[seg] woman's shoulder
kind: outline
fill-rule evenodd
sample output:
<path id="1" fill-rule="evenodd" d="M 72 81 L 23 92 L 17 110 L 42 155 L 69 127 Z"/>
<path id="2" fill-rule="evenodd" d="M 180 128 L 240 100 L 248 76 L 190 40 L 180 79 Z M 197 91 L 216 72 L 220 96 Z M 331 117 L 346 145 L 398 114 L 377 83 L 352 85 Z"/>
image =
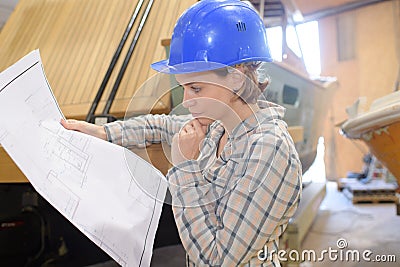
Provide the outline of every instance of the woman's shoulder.
<path id="1" fill-rule="evenodd" d="M 280 149 L 285 151 L 291 152 L 295 151 L 295 146 L 293 141 L 288 130 L 287 123 L 283 120 L 279 119 L 270 120 L 260 121 L 259 126 L 255 130 L 253 134 L 249 136 L 249 140 L 251 144 L 259 143 L 265 143 L 270 145 L 276 143 L 274 144 L 279 144 Z"/>

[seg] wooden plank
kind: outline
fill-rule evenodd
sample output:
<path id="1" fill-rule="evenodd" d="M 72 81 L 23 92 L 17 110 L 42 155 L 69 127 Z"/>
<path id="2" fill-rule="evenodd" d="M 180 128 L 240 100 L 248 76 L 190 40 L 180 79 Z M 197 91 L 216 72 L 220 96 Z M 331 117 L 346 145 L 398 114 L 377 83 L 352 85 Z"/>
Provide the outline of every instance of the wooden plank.
<path id="1" fill-rule="evenodd" d="M 304 127 L 302 126 L 289 126 L 288 129 L 289 133 L 291 136 L 294 142 L 295 143 L 304 141 Z"/>
<path id="2" fill-rule="evenodd" d="M 393 202 L 397 202 L 396 192 L 397 186 L 390 183 L 386 183 L 382 180 L 373 180 L 365 184 L 353 178 L 354 181 L 346 183 L 342 191 L 346 197 L 350 199 L 354 204 L 359 203 L 372 203 Z"/>
<path id="3" fill-rule="evenodd" d="M 1 146 L 0 147 L 0 183 L 23 183 L 28 182 L 28 181 L 24 175 L 20 170 Z"/>
<path id="4" fill-rule="evenodd" d="M 88 62 L 86 67 L 91 66 L 100 65 L 99 69 L 96 74 L 95 68 L 90 68 L 89 75 L 93 79 L 85 81 L 82 81 L 82 88 L 86 89 L 77 91 L 77 95 L 75 99 L 75 103 L 77 103 L 76 99 L 84 99 L 93 100 L 97 92 L 98 88 L 88 87 L 91 85 L 95 86 L 99 86 L 106 72 L 111 61 L 111 59 L 118 45 L 116 41 L 120 39 L 122 35 L 119 31 L 123 32 L 122 28 L 116 31 L 114 27 L 113 21 L 120 19 L 125 21 L 125 26 L 131 18 L 128 15 L 125 19 L 121 19 L 121 14 L 123 11 L 117 1 L 111 1 L 109 6 L 106 8 L 109 8 L 112 15 L 106 17 L 104 25 L 99 27 L 105 27 L 98 36 L 98 40 L 103 40 L 96 43 L 93 49 L 93 54 L 97 54 L 97 57 L 89 57 Z M 132 1 L 132 7 L 129 12 L 134 8 L 135 2 L 136 1 Z M 108 53 L 102 53 L 102 51 L 108 51 Z"/>
<path id="5" fill-rule="evenodd" d="M 393 203 L 397 203 L 398 199 L 397 198 L 394 194 L 388 193 L 383 193 L 377 194 L 379 193 L 362 194 L 360 195 L 353 191 L 353 192 L 347 188 L 346 187 L 343 191 L 344 195 L 350 200 L 351 200 L 353 204 L 368 203 L 375 203 L 373 204 L 382 203 L 386 203 L 388 202 Z"/>

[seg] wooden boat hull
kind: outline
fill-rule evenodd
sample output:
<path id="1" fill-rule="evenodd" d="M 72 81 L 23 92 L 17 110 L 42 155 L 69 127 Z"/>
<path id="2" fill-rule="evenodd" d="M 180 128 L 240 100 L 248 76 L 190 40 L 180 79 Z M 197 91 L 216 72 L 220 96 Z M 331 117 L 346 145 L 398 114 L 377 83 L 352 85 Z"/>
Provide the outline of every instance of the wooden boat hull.
<path id="1" fill-rule="evenodd" d="M 369 148 L 371 153 L 396 177 L 399 184 L 400 184 L 400 103 L 400 91 L 397 91 L 376 100 L 372 103 L 368 112 L 366 112 L 354 115 L 343 124 L 342 123 L 341 130 L 342 134 L 348 138 L 362 140 Z"/>
<path id="2" fill-rule="evenodd" d="M 396 178 L 400 185 L 400 121 L 389 125 L 375 130 L 363 135 L 362 139 L 366 144 L 369 148 L 371 152 Z"/>

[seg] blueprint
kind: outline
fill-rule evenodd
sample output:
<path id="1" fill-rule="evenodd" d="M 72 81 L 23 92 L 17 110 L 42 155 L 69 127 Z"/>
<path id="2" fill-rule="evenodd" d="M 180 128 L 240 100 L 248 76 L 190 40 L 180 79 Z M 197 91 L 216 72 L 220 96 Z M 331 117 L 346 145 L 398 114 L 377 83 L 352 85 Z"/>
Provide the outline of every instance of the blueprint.
<path id="1" fill-rule="evenodd" d="M 0 126 L 0 143 L 38 192 L 73 224 L 122 266 L 150 266 L 153 243 L 167 188 L 167 182 L 164 176 L 155 168 L 132 152 L 124 148 L 82 133 L 64 129 L 60 123 L 60 119 L 64 118 L 45 76 L 39 52 L 35 50 L 6 70 L 0 73 Z"/>

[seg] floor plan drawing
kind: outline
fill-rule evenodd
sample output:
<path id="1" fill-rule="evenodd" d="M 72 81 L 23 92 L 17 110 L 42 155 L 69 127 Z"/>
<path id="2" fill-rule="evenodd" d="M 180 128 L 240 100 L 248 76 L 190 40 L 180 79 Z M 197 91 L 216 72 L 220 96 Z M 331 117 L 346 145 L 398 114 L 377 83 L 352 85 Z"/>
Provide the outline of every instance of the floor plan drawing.
<path id="1" fill-rule="evenodd" d="M 127 149 L 79 132 L 67 130 L 59 123 L 64 117 L 56 101 L 46 78 L 38 51 L 34 51 L 0 74 L 0 113 L 9 115 L 0 117 L 0 140 L 1 144 L 35 189 L 41 195 L 74 225 L 122 266 L 150 266 L 153 243 L 167 188 L 166 178 L 154 167 Z"/>
<path id="2" fill-rule="evenodd" d="M 69 189 L 62 181 L 58 179 L 57 174 L 51 171 L 50 171 L 45 179 L 41 189 L 47 193 L 47 198 L 61 208 L 63 212 L 71 218 L 73 218 L 76 210 L 77 210 L 79 204 L 80 198 Z"/>
<path id="3" fill-rule="evenodd" d="M 46 123 L 41 123 L 39 126 L 49 131 L 49 135 L 44 142 L 43 152 L 47 156 L 49 161 L 54 161 L 56 166 L 58 166 L 57 170 L 51 170 L 54 172 L 61 173 L 74 173 L 70 176 L 79 186 L 83 187 L 87 177 L 86 173 L 88 168 L 91 157 L 87 152 L 90 141 L 86 136 L 77 136 L 68 131 L 63 131 L 59 126 L 57 130 L 50 127 L 46 127 Z"/>

